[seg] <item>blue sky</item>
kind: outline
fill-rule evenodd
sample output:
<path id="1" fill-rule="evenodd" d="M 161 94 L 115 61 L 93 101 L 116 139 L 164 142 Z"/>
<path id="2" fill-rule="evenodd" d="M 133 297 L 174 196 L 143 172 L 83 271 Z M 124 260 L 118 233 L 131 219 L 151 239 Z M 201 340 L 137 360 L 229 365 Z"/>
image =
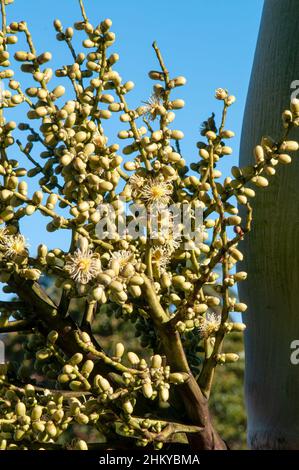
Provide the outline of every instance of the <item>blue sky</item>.
<path id="1" fill-rule="evenodd" d="M 184 2 L 176 0 L 153 0 L 146 4 L 134 0 L 106 2 L 98 0 L 85 0 L 86 11 L 91 23 L 96 24 L 108 16 L 113 22 L 112 31 L 116 33 L 116 42 L 111 51 L 119 53 L 120 59 L 117 68 L 124 80 L 134 80 L 136 87 L 128 96 L 128 100 L 133 109 L 150 96 L 153 82 L 148 78 L 148 70 L 157 68 L 157 63 L 151 44 L 156 39 L 162 52 L 171 76 L 184 75 L 187 79 L 187 85 L 176 92 L 175 96 L 185 99 L 186 107 L 177 113 L 175 128 L 183 130 L 185 137 L 181 145 L 182 152 L 188 162 L 197 161 L 196 143 L 199 138 L 199 124 L 214 111 L 218 117 L 221 109 L 220 103 L 213 98 L 215 88 L 224 87 L 237 96 L 237 100 L 230 110 L 227 127 L 235 131 L 236 137 L 232 143 L 234 150 L 234 156 L 229 156 L 220 169 L 227 174 L 231 166 L 237 163 L 239 143 L 244 108 L 263 1 L 259 0 L 242 1 L 238 0 L 214 0 L 209 2 L 202 0 L 188 0 Z M 39 53 L 49 50 L 53 55 L 52 68 L 68 63 L 71 59 L 64 43 L 56 41 L 54 29 L 52 25 L 54 18 L 59 18 L 65 27 L 72 26 L 73 22 L 80 20 L 79 2 L 75 0 L 54 0 L 42 2 L 35 0 L 15 0 L 14 4 L 8 8 L 8 21 L 17 20 L 26 20 L 30 28 Z M 28 237 L 33 254 L 38 243 L 45 242 L 51 247 L 58 246 L 67 249 L 68 239 L 65 232 L 50 234 L 46 232 L 45 226 L 49 219 L 35 215 L 23 222 L 23 232 Z M 6 116 L 19 121 L 25 119 L 26 110 L 23 105 Z M 124 128 L 115 115 L 113 124 L 109 124 L 109 136 Z M 78 52 L 83 37 L 82 33 L 76 33 L 76 51 Z M 65 79 L 53 78 L 53 88 L 59 83 L 66 85 Z M 23 88 L 33 84 L 22 74 L 25 79 Z M 21 42 L 15 50 L 24 49 L 25 45 Z M 17 73 L 16 79 L 23 81 L 21 74 Z M 18 134 L 25 142 L 25 135 Z"/>

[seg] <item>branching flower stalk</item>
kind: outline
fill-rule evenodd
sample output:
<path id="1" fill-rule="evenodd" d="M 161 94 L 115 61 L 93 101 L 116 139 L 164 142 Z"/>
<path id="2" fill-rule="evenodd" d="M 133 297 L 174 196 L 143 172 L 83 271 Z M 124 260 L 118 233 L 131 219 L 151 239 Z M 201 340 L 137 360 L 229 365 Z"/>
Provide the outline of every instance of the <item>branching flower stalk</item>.
<path id="1" fill-rule="evenodd" d="M 120 56 L 109 52 L 115 41 L 111 19 L 106 19 L 96 26 L 90 23 L 81 0 L 82 20 L 65 29 L 57 18 L 54 22 L 57 40 L 67 44 L 71 62 L 55 70 L 55 76 L 67 84 L 51 87 L 53 71 L 48 65 L 52 58 L 51 52 L 38 52 L 26 21 L 6 23 L 6 5 L 14 1 L 1 0 L 2 28 L 0 35 L 0 78 L 5 85 L 1 98 L 0 161 L 0 279 L 5 293 L 14 294 L 14 300 L 0 302 L 0 333 L 22 332 L 26 337 L 24 359 L 17 369 L 12 363 L 1 366 L 0 389 L 0 449 L 59 449 L 58 437 L 70 430 L 73 423 L 99 431 L 106 437 L 109 449 L 121 437 L 123 446 L 134 444 L 158 449 L 175 441 L 177 433 L 184 434 L 193 449 L 225 449 L 226 445 L 213 427 L 208 406 L 215 371 L 218 365 L 238 361 L 237 353 L 222 350 L 225 336 L 233 331 L 243 333 L 245 326 L 232 320 L 231 312 L 245 312 L 247 306 L 235 298 L 232 288 L 246 279 L 246 273 L 236 271 L 235 266 L 243 257 L 238 245 L 251 229 L 252 215 L 251 199 L 255 197 L 254 187 L 266 187 L 278 164 L 291 163 L 290 153 L 298 150 L 298 142 L 287 140 L 290 129 L 299 124 L 299 100 L 293 100 L 283 115 L 283 135 L 279 141 L 265 136 L 255 148 L 253 165 L 244 168 L 232 167 L 231 174 L 223 180 L 219 167 L 222 159 L 229 159 L 233 149 L 225 143 L 235 135 L 226 128 L 226 115 L 236 98 L 220 87 L 214 96 L 223 106 L 219 130 L 213 116 L 205 121 L 201 133 L 205 140 L 197 143 L 198 155 L 189 167 L 180 152 L 183 131 L 173 128 L 175 111 L 185 107 L 182 99 L 172 99 L 172 90 L 187 83 L 183 76 L 172 78 L 155 41 L 153 47 L 159 67 L 148 74 L 154 82 L 151 98 L 132 109 L 126 95 L 135 87 L 132 81 L 124 82 L 114 67 Z M 103 312 L 117 313 L 130 324 L 131 318 L 143 325 L 140 341 L 148 345 L 143 358 L 131 351 L 121 342 L 115 343 L 113 352 L 104 350 L 93 325 Z M 41 242 L 35 256 L 29 252 L 25 235 L 20 232 L 20 221 L 37 212 L 48 218 L 47 230 L 51 233 L 60 230 L 69 231 L 71 240 L 69 250 L 51 249 Z M 145 224 L 146 232 L 135 238 L 129 230 L 119 234 L 115 222 L 133 222 L 133 214 L 124 210 L 123 199 L 129 207 L 142 203 L 147 214 L 157 211 L 157 226 L 148 217 Z M 184 223 L 172 214 L 166 231 L 161 229 L 163 222 L 161 212 L 171 204 L 188 206 L 196 237 L 184 232 Z M 17 124 L 5 119 L 6 111 L 24 103 L 27 107 L 27 116 L 17 127 L 27 135 L 27 141 L 13 137 Z M 99 235 L 100 210 L 104 203 L 114 209 L 113 234 L 108 239 Z M 108 143 L 104 123 L 117 114 L 125 127 L 119 130 L 117 143 Z M 65 448 L 82 450 L 105 447 L 104 443 L 90 443 L 74 436 Z M 42 286 L 41 275 L 54 279 L 60 299 L 55 301 Z M 32 77 L 32 86 L 24 90 L 14 76 L 19 62 L 21 71 Z M 77 53 L 72 42 L 74 31 L 84 35 L 82 52 Z M 77 320 L 72 317 L 70 306 L 74 300 L 84 306 Z M 32 193 L 25 177 L 37 179 L 40 189 Z M 194 364 L 194 350 L 190 350 L 190 337 L 202 351 Z M 200 208 L 204 214 L 199 227 L 194 215 Z M 19 38 L 26 42 L 25 50 L 15 50 Z M 74 98 L 65 101 L 66 85 Z M 180 227 L 180 237 L 174 236 L 173 227 Z M 26 168 L 18 165 L 26 155 Z M 237 205 L 244 207 L 241 218 Z M 128 142 L 122 149 L 121 141 Z"/>

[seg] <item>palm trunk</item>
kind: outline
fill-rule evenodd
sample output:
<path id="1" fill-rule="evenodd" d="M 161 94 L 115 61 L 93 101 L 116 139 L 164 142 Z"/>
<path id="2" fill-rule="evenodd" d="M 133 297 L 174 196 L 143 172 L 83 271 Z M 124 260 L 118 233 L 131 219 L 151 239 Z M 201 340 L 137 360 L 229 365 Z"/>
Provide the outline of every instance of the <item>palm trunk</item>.
<path id="1" fill-rule="evenodd" d="M 254 204 L 253 230 L 242 246 L 245 256 L 245 260 L 242 266 L 248 273 L 248 281 L 240 287 L 241 300 L 248 303 L 249 308 L 244 319 L 247 324 L 247 331 L 245 337 L 246 361 L 246 401 L 248 413 L 248 439 L 250 447 L 254 449 L 299 449 L 299 367 L 290 363 L 290 343 L 295 339 L 299 339 L 299 226 L 298 222 L 299 208 L 299 160 L 295 155 L 293 163 L 278 170 L 279 176 L 271 179 L 269 188 L 258 192 Z M 262 135 L 270 135 L 276 139 L 282 135 L 280 113 L 285 109 L 289 109 L 292 82 L 298 79 L 297 88 L 299 88 L 299 0 L 266 0 L 264 7 L 245 112 L 241 142 L 240 165 L 244 166 L 252 163 L 252 147 L 259 142 Z M 292 135 L 298 140 L 299 136 L 298 128 Z"/>

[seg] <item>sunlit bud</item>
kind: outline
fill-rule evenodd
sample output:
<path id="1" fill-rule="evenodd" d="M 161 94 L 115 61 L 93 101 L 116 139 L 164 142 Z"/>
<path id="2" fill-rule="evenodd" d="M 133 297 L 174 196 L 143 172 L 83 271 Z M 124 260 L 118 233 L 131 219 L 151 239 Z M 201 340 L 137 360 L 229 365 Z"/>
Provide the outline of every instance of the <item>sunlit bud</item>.
<path id="1" fill-rule="evenodd" d="M 240 225 L 242 220 L 241 217 L 234 215 L 236 216 L 231 216 L 227 218 L 227 225 Z"/>
<path id="2" fill-rule="evenodd" d="M 236 100 L 236 97 L 232 95 L 228 96 L 225 100 L 225 102 L 227 105 L 228 106 L 232 105 Z"/>
<path id="3" fill-rule="evenodd" d="M 122 406 L 123 410 L 128 414 L 132 414 L 133 412 L 133 406 L 131 402 L 131 401 L 128 400 L 124 402 Z"/>
<path id="4" fill-rule="evenodd" d="M 267 187 L 269 183 L 267 179 L 265 177 L 261 176 L 257 176 L 252 178 L 252 182 L 256 184 L 256 186 L 261 187 Z"/>
<path id="5" fill-rule="evenodd" d="M 171 137 L 176 140 L 180 140 L 184 138 L 184 133 L 182 131 L 178 130 L 172 130 L 171 133 Z"/>
<path id="6" fill-rule="evenodd" d="M 70 361 L 69 359 L 70 364 L 75 365 L 79 364 L 83 359 L 83 355 L 80 353 L 76 353 L 71 357 Z"/>
<path id="7" fill-rule="evenodd" d="M 228 363 L 233 363 L 237 361 L 238 361 L 239 357 L 237 354 L 233 353 L 228 353 L 224 354 L 217 354 L 215 357 L 216 362 L 221 364 Z"/>
<path id="8" fill-rule="evenodd" d="M 207 131 L 205 135 L 207 138 L 208 139 L 212 141 L 216 139 L 217 136 L 215 132 L 213 131 Z"/>
<path id="9" fill-rule="evenodd" d="M 26 407 L 24 403 L 20 402 L 18 402 L 15 408 L 15 413 L 16 411 L 17 416 L 25 416 L 26 414 Z"/>
<path id="10" fill-rule="evenodd" d="M 240 323 L 236 322 L 234 323 L 232 323 L 231 327 L 231 331 L 242 332 L 246 329 L 246 325 L 244 323 Z"/>
<path id="11" fill-rule="evenodd" d="M 184 100 L 180 99 L 176 99 L 176 100 L 170 102 L 169 104 L 171 109 L 180 109 L 184 107 L 185 105 L 185 104 Z"/>
<path id="12" fill-rule="evenodd" d="M 127 354 L 129 362 L 134 366 L 137 366 L 139 364 L 140 360 L 138 356 L 133 352 L 128 352 L 128 354 Z"/>
<path id="13" fill-rule="evenodd" d="M 219 100 L 225 100 L 223 99 L 227 98 L 228 94 L 226 90 L 222 88 L 217 88 L 215 91 L 215 98 Z"/>
<path id="14" fill-rule="evenodd" d="M 164 74 L 162 72 L 156 71 L 150 71 L 149 73 L 149 77 L 154 80 L 158 80 L 163 81 L 164 79 Z"/>
<path id="15" fill-rule="evenodd" d="M 242 261 L 243 259 L 243 255 L 239 250 L 235 248 L 231 248 L 230 253 L 231 256 L 237 261 Z"/>
<path id="16" fill-rule="evenodd" d="M 55 19 L 54 22 L 54 28 L 55 28 L 57 32 L 61 32 L 62 30 L 62 24 L 60 20 L 59 19 Z"/>
<path id="17" fill-rule="evenodd" d="M 87 360 L 83 365 L 81 371 L 84 376 L 84 377 L 88 377 L 91 373 L 94 367 L 94 364 L 92 360 Z"/>
<path id="18" fill-rule="evenodd" d="M 207 159 L 206 160 L 210 158 L 210 154 L 209 153 L 206 149 L 203 148 L 199 150 L 199 154 L 203 159 Z"/>
<path id="19" fill-rule="evenodd" d="M 44 53 L 39 56 L 38 56 L 37 60 L 39 64 L 43 64 L 51 60 L 52 58 L 52 54 L 50 52 L 46 52 Z"/>
<path id="20" fill-rule="evenodd" d="M 290 107 L 291 110 L 296 116 L 299 112 L 299 99 L 295 98 L 291 100 Z"/>
<path id="21" fill-rule="evenodd" d="M 153 390 L 152 386 L 150 382 L 147 382 L 142 385 L 142 390 L 143 394 L 145 397 L 150 399 L 151 398 L 153 394 Z"/>
<path id="22" fill-rule="evenodd" d="M 299 147 L 299 145 L 297 141 L 285 141 L 281 144 L 280 149 L 280 150 L 284 152 L 288 152 L 297 151 Z"/>
<path id="23" fill-rule="evenodd" d="M 183 86 L 185 85 L 187 81 L 185 77 L 183 76 L 179 76 L 172 80 L 174 81 L 174 86 Z"/>
<path id="24" fill-rule="evenodd" d="M 135 86 L 134 82 L 133 81 L 129 81 L 125 83 L 124 86 L 125 90 L 127 91 L 131 91 Z"/>
<path id="25" fill-rule="evenodd" d="M 235 303 L 234 306 L 234 311 L 238 312 L 242 312 L 242 313 L 246 311 L 247 309 L 247 305 L 244 303 Z"/>
<path id="26" fill-rule="evenodd" d="M 221 154 L 226 155 L 231 155 L 232 153 L 232 148 L 228 146 L 222 146 L 221 149 Z"/>
<path id="27" fill-rule="evenodd" d="M 115 347 L 115 349 L 114 356 L 118 358 L 121 358 L 123 356 L 124 352 L 125 349 L 123 344 L 121 343 L 117 343 Z"/>
<path id="28" fill-rule="evenodd" d="M 231 138 L 235 136 L 235 133 L 233 131 L 229 130 L 223 130 L 221 133 L 221 137 L 224 138 Z"/>
<path id="29" fill-rule="evenodd" d="M 72 449 L 81 451 L 88 450 L 88 446 L 86 442 L 85 441 L 81 439 L 77 439 L 73 445 L 72 444 Z"/>
<path id="30" fill-rule="evenodd" d="M 162 365 L 162 357 L 159 355 L 154 355 L 153 357 L 152 355 L 151 362 L 151 366 L 156 369 L 160 368 Z"/>
<path id="31" fill-rule="evenodd" d="M 167 402 L 169 398 L 169 388 L 165 385 L 160 386 L 159 396 L 162 402 Z"/>
<path id="32" fill-rule="evenodd" d="M 233 275 L 234 278 L 237 282 L 246 280 L 247 276 L 247 273 L 243 271 L 239 272 L 238 272 Z"/>

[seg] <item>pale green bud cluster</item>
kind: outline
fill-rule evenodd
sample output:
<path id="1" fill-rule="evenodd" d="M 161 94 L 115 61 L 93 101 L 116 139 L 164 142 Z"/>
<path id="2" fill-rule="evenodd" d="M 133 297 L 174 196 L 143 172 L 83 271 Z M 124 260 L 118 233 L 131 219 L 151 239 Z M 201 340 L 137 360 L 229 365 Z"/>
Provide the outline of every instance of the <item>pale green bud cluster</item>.
<path id="1" fill-rule="evenodd" d="M 186 102 L 172 93 L 187 83 L 184 76 L 171 77 L 156 42 L 153 47 L 160 66 L 148 74 L 154 83 L 149 100 L 129 106 L 128 93 L 134 89 L 134 82 L 123 79 L 115 68 L 120 56 L 109 48 L 116 42 L 111 19 L 106 19 L 97 24 L 91 23 L 80 0 L 83 20 L 65 28 L 57 18 L 54 22 L 57 40 L 65 43 L 71 54 L 68 63 L 51 68 L 53 57 L 50 51 L 38 51 L 25 21 L 6 23 L 5 8 L 0 39 L 0 78 L 6 86 L 2 92 L 0 110 L 0 278 L 5 293 L 14 294 L 15 300 L 0 302 L 0 333 L 22 332 L 25 337 L 21 363 L 0 369 L 0 450 L 59 448 L 62 435 L 68 431 L 72 437 L 65 447 L 71 450 L 88 450 L 88 443 L 73 434 L 73 425 L 99 431 L 105 436 L 131 437 L 139 446 L 153 445 L 158 450 L 178 432 L 188 434 L 202 432 L 203 422 L 193 423 L 192 407 L 185 396 L 204 397 L 204 401 L 195 403 L 208 421 L 206 400 L 209 396 L 215 367 L 238 360 L 236 352 L 223 352 L 222 345 L 226 334 L 245 331 L 245 324 L 230 320 L 230 312 L 246 313 L 247 307 L 235 294 L 237 284 L 246 280 L 247 273 L 234 268 L 244 259 L 238 244 L 251 229 L 252 219 L 251 201 L 256 194 L 252 187 L 267 187 L 279 164 L 288 164 L 299 145 L 288 138 L 289 130 L 299 125 L 299 101 L 294 99 L 282 115 L 284 133 L 281 139 L 263 138 L 253 151 L 253 164 L 243 168 L 232 166 L 231 175 L 223 178 L 219 167 L 223 159 L 231 159 L 233 131 L 226 128 L 226 114 L 236 98 L 225 89 L 217 88 L 214 98 L 223 106 L 219 127 L 214 114 L 203 123 L 200 133 L 204 140 L 197 143 L 197 155 L 190 167 L 182 155 L 184 132 L 175 125 L 175 112 L 184 108 Z M 162 217 L 158 218 L 158 230 L 148 219 L 141 235 L 135 238 L 128 230 L 121 234 L 113 228 L 113 237 L 101 238 L 97 229 L 102 217 L 97 207 L 108 203 L 114 210 L 117 223 L 132 222 L 134 205 L 142 204 L 148 213 L 174 204 L 187 206 L 196 237 L 184 233 L 186 222 L 171 214 L 166 232 L 160 232 Z M 70 249 L 50 248 L 41 240 L 36 253 L 29 252 L 27 241 L 20 230 L 24 218 L 38 213 L 47 217 L 47 232 L 64 231 L 70 235 Z M 135 324 L 141 348 L 132 352 L 122 341 L 111 347 L 103 348 L 94 326 L 108 313 Z M 23 122 L 6 121 L 3 111 L 21 105 L 27 107 Z M 115 141 L 108 141 L 107 121 L 116 117 L 121 121 Z M 172 399 L 178 400 L 187 424 L 173 422 Z M 55 280 L 53 290 L 43 288 L 41 275 Z M 76 52 L 73 37 L 82 34 L 82 51 Z M 19 70 L 27 75 L 28 87 L 23 91 Z M 14 48 L 20 34 L 26 41 L 21 51 Z M 201 226 L 194 224 L 198 209 L 202 214 Z M 35 187 L 28 186 L 28 178 L 36 179 Z M 174 227 L 179 227 L 181 237 L 174 237 Z M 15 139 L 17 126 L 24 137 Z M 59 80 L 56 86 L 51 83 L 54 75 Z M 124 210 L 123 199 L 130 211 Z M 73 315 L 74 303 L 78 311 Z"/>

